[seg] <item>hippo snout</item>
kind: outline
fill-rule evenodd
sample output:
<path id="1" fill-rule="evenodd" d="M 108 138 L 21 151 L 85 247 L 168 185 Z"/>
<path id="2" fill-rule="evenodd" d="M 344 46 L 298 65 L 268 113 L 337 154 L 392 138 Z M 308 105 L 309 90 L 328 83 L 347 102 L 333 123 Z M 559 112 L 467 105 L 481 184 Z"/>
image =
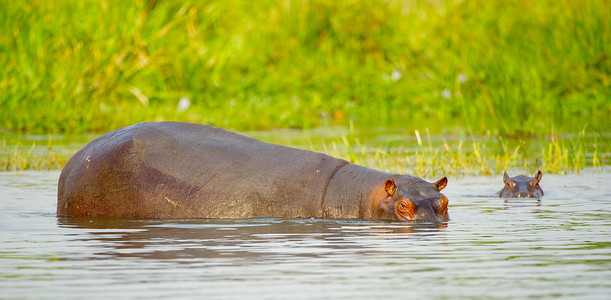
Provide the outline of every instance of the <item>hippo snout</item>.
<path id="1" fill-rule="evenodd" d="M 436 199 L 427 199 L 418 201 L 416 205 L 417 209 L 416 214 L 416 219 L 421 222 L 443 222 L 448 220 L 447 215 L 437 211 L 433 205 L 431 205 L 431 201 L 440 201 Z"/>

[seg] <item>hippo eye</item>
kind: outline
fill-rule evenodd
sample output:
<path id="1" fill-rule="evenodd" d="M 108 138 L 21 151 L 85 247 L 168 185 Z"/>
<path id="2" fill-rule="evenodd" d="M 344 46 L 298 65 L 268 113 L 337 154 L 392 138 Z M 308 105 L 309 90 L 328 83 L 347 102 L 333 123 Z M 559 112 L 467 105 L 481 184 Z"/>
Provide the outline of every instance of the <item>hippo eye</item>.
<path id="1" fill-rule="evenodd" d="M 507 184 L 508 187 L 513 188 L 516 186 L 516 182 L 514 181 L 508 181 Z"/>
<path id="2" fill-rule="evenodd" d="M 414 205 L 412 201 L 408 199 L 401 199 L 397 205 L 397 210 L 398 214 L 406 218 L 411 217 L 415 214 L 415 212 Z"/>

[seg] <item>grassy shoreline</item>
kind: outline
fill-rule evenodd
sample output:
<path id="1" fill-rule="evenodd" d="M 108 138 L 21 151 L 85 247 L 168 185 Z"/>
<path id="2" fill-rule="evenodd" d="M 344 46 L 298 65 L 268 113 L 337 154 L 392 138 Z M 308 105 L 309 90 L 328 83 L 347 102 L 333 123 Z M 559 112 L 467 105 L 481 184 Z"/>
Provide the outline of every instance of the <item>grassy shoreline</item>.
<path id="1" fill-rule="evenodd" d="M 409 139 L 373 142 L 351 131 L 332 140 L 312 140 L 308 148 L 379 169 L 423 176 L 442 174 L 495 174 L 505 168 L 540 169 L 551 173 L 579 172 L 582 167 L 608 165 L 609 144 L 603 136 L 611 125 L 611 2 L 607 0 L 580 1 L 564 0 L 453 1 L 405 0 L 374 1 L 274 0 L 249 1 L 173 0 L 133 0 L 119 1 L 75 0 L 55 1 L 0 1 L 0 132 L 31 134 L 99 134 L 138 122 L 171 120 L 207 124 L 235 131 L 273 130 L 281 128 L 311 129 L 329 126 L 369 128 L 400 128 Z M 31 142 L 3 140 L 0 157 L 0 170 L 60 169 L 70 155 L 55 140 Z M 587 134 L 600 135 L 601 139 L 585 142 Z M 449 134 L 459 138 L 443 140 Z"/>
<path id="2" fill-rule="evenodd" d="M 507 170 L 533 173 L 540 168 L 544 173 L 567 174 L 578 174 L 582 169 L 590 167 L 600 170 L 606 165 L 611 165 L 611 149 L 604 138 L 588 136 L 585 129 L 573 137 L 552 135 L 542 141 L 538 138 L 534 141 L 523 139 L 508 139 L 500 137 L 487 136 L 466 138 L 453 138 L 445 136 L 432 136 L 428 130 L 381 141 L 367 141 L 365 136 L 356 133 L 351 127 L 338 136 L 323 138 L 319 136 L 300 138 L 295 142 L 274 140 L 273 131 L 267 137 L 253 136 L 265 141 L 308 150 L 317 151 L 358 164 L 388 172 L 406 174 L 429 178 L 444 176 L 458 177 L 471 175 L 480 176 L 498 175 Z M 60 170 L 72 154 L 79 150 L 72 145 L 72 151 L 61 145 L 54 145 L 50 137 L 47 141 L 34 141 L 30 143 L 20 141 L 15 144 L 8 144 L 4 138 L 0 148 L 0 171 L 39 170 Z"/>

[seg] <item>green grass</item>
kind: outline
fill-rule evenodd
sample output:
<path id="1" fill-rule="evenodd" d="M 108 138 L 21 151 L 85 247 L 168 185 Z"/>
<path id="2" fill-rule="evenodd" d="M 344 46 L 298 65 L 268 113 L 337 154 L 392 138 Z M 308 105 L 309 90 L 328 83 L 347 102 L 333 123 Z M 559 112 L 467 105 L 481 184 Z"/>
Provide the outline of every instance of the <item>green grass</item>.
<path id="1" fill-rule="evenodd" d="M 0 1 L 0 128 L 2 133 L 48 134 L 101 133 L 138 122 L 172 120 L 202 123 L 240 131 L 292 128 L 308 129 L 328 125 L 363 128 L 401 128 L 411 138 L 374 144 L 352 129 L 348 135 L 332 140 L 312 141 L 312 149 L 378 169 L 427 177 L 497 174 L 508 168 L 553 173 L 580 172 L 583 167 L 608 165 L 609 145 L 605 135 L 611 127 L 611 2 L 607 0 L 579 1 L 566 0 L 450 1 L 437 0 L 343 1 L 304 0 L 216 1 L 153 0 L 113 1 L 74 0 L 56 1 L 26 1 Z M 60 169 L 70 154 L 53 142 L 8 142 L 3 139 L 0 157 L 0 170 Z M 177 106 L 182 98 L 189 100 L 189 108 Z"/>
<path id="2" fill-rule="evenodd" d="M 607 0 L 579 1 L 476 0 L 456 1 L 362 1 L 358 0 L 254 1 L 108 1 L 76 0 L 54 1 L 33 0 L 0 2 L 0 128 L 30 133 L 103 132 L 140 121 L 177 120 L 203 123 L 236 130 L 283 128 L 311 128 L 331 124 L 347 125 L 349 119 L 358 124 L 393 126 L 398 124 L 410 130 L 430 128 L 431 134 L 463 132 L 508 136 L 534 133 L 543 136 L 556 132 L 578 132 L 586 122 L 602 131 L 611 125 L 611 3 Z M 462 147 L 448 145 L 480 166 L 491 159 L 485 147 L 464 140 Z M 581 150 L 564 145 L 571 152 L 561 153 L 552 141 L 541 160 L 575 160 Z M 521 150 L 509 149 L 499 157 L 500 161 L 514 160 Z M 185 96 L 192 104 L 185 112 L 177 109 L 178 100 Z M 424 149 L 424 154 L 445 157 L 444 150 Z"/>

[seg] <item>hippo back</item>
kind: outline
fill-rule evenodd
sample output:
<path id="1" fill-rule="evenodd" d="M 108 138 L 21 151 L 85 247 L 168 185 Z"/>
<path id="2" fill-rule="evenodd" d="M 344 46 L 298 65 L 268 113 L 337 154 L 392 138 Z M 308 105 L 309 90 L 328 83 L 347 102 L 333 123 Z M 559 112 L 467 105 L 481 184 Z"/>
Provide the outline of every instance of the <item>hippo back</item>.
<path id="1" fill-rule="evenodd" d="M 207 125 L 173 122 L 139 123 L 119 129 L 101 136 L 87 145 L 69 160 L 61 173 L 58 186 L 58 215 L 77 216 L 133 218 L 243 218 L 260 216 L 303 217 L 320 217 L 323 198 L 329 179 L 337 170 L 349 162 L 319 153 L 270 144 Z"/>

